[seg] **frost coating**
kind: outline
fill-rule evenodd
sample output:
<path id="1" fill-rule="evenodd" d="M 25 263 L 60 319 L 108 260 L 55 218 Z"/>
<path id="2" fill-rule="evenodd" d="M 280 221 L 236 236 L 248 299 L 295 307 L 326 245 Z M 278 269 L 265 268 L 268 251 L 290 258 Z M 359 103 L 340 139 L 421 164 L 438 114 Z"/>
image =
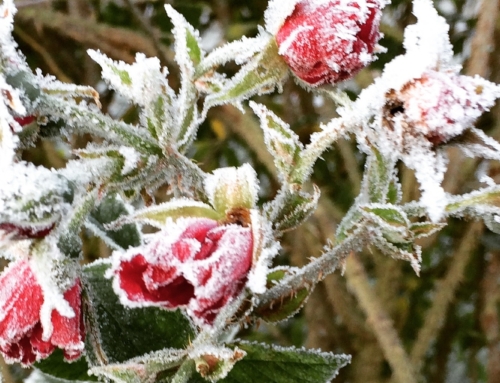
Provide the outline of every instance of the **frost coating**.
<path id="1" fill-rule="evenodd" d="M 109 276 L 114 278 L 113 287 L 123 304 L 132 307 L 156 306 L 170 309 L 185 307 L 189 315 L 200 325 L 212 325 L 219 311 L 239 295 L 245 285 L 252 262 L 253 243 L 250 228 L 232 224 L 220 225 L 214 220 L 202 218 L 184 218 L 166 222 L 166 229 L 154 235 L 146 246 L 130 249 L 125 253 L 114 252 L 112 266 Z"/>
<path id="2" fill-rule="evenodd" d="M 294 10 L 285 20 L 275 36 L 279 47 L 279 52 L 296 76 L 311 86 L 316 86 L 328 83 L 335 83 L 349 78 L 372 61 L 376 43 L 380 37 L 379 27 L 381 12 L 384 2 L 380 0 L 333 0 L 329 1 L 321 0 L 303 0 L 295 4 Z"/>
<path id="3" fill-rule="evenodd" d="M 54 226 L 57 220 L 67 211 L 69 206 L 66 201 L 71 198 L 68 182 L 54 171 L 24 163 L 16 163 L 3 171 L 0 187 L 0 231 L 7 231 L 20 238 L 38 238 L 46 236 Z"/>
<path id="4" fill-rule="evenodd" d="M 46 298 L 29 262 L 24 259 L 10 264 L 0 277 L 0 351 L 9 363 L 18 362 L 26 366 L 49 356 L 57 347 L 64 350 L 65 359 L 69 361 L 77 359 L 82 353 L 84 346 L 83 342 L 84 334 L 80 295 L 81 288 L 79 280 L 73 281 L 73 285 L 65 291 L 64 298 L 72 311 L 72 315 L 63 314 L 56 310 L 50 311 L 50 332 L 46 334 L 46 328 L 40 314 Z"/>

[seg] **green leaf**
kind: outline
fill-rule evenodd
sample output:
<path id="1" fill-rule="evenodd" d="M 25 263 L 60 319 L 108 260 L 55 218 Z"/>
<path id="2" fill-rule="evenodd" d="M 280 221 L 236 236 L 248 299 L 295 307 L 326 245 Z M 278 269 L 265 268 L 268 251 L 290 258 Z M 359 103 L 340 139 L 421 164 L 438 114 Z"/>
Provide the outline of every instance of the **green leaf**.
<path id="1" fill-rule="evenodd" d="M 442 223 L 422 222 L 416 222 L 418 223 L 413 223 L 410 225 L 410 229 L 413 233 L 415 238 L 422 238 L 427 237 L 435 233 L 440 230 L 446 226 L 447 225 Z"/>
<path id="2" fill-rule="evenodd" d="M 229 81 L 227 86 L 218 93 L 212 94 L 206 97 L 203 116 L 213 106 L 229 103 L 237 104 L 242 101 L 256 94 L 264 94 L 272 92 L 276 87 L 281 85 L 288 75 L 288 66 L 278 53 L 278 49 L 276 41 L 273 36 L 269 36 L 269 40 L 267 45 L 264 50 L 242 67 L 238 73 Z"/>
<path id="3" fill-rule="evenodd" d="M 367 159 L 365 175 L 362 184 L 362 190 L 363 194 L 367 195 L 369 202 L 376 203 L 386 203 L 388 198 L 390 199 L 394 199 L 394 184 L 396 177 L 394 173 L 394 163 L 383 156 L 377 149 L 372 147 L 372 154 Z"/>
<path id="4" fill-rule="evenodd" d="M 275 230 L 278 231 L 283 232 L 294 229 L 307 220 L 317 207 L 317 205 L 320 195 L 319 187 L 314 186 L 314 194 L 312 195 L 300 190 L 292 191 L 287 188 L 281 190 L 278 195 L 272 203 L 268 205 L 269 208 L 264 210 L 268 213 L 268 217 L 271 221 Z"/>
<path id="5" fill-rule="evenodd" d="M 159 228 L 163 228 L 168 218 L 175 220 L 179 218 L 187 217 L 208 218 L 218 220 L 225 216 L 216 212 L 210 205 L 197 201 L 185 199 L 179 199 L 163 203 L 136 211 L 134 214 L 128 216 L 118 220 L 111 225 L 113 228 L 118 227 L 131 222 L 143 222 Z"/>
<path id="6" fill-rule="evenodd" d="M 88 219 L 91 224 L 90 230 L 94 227 L 98 230 L 93 232 L 104 239 L 104 241 L 112 246 L 112 247 L 126 249 L 135 246 L 139 246 L 141 242 L 141 236 L 136 224 L 131 223 L 122 225 L 119 230 L 106 230 L 105 225 L 116 220 L 129 213 L 120 197 L 116 194 L 108 194 L 101 202 L 97 208 L 92 211 Z"/>
<path id="7" fill-rule="evenodd" d="M 500 208 L 500 187 L 496 186 L 492 188 L 487 188 L 475 191 L 471 193 L 460 196 L 455 198 L 455 201 L 447 205 L 446 210 L 447 212 L 452 214 L 463 211 L 470 208 L 474 209 L 475 206 L 480 205 L 485 205 L 497 208 Z"/>
<path id="8" fill-rule="evenodd" d="M 408 219 L 405 213 L 401 210 L 396 208 L 391 205 L 369 205 L 361 208 L 366 212 L 371 213 L 372 217 L 376 217 L 380 219 L 386 223 L 391 226 L 398 227 L 408 227 L 409 223 Z"/>
<path id="9" fill-rule="evenodd" d="M 97 381 L 96 377 L 90 376 L 87 373 L 89 366 L 84 357 L 81 358 L 70 364 L 64 361 L 63 352 L 61 349 L 56 349 L 48 358 L 36 363 L 35 367 L 44 373 L 57 378 L 75 381 Z"/>
<path id="10" fill-rule="evenodd" d="M 264 139 L 269 152 L 273 155 L 275 165 L 285 180 L 291 184 L 290 175 L 297 165 L 303 146 L 299 139 L 298 135 L 290 129 L 289 125 L 287 124 L 264 106 L 250 101 L 250 106 L 260 119 L 262 128 L 264 133 Z"/>
<path id="11" fill-rule="evenodd" d="M 292 294 L 278 298 L 263 305 L 257 305 L 252 314 L 262 319 L 267 322 L 278 322 L 289 318 L 299 311 L 306 301 L 312 290 L 309 288 L 306 287 L 295 290 Z M 273 271 L 267 275 L 267 287 L 268 289 L 274 286 L 273 282 L 278 281 L 290 274 L 288 270 L 284 269 L 279 269 Z"/>
<path id="12" fill-rule="evenodd" d="M 112 66 L 110 66 L 110 68 L 120 79 L 123 83 L 124 85 L 131 86 L 132 84 L 132 80 L 129 74 L 126 70 L 121 70 L 116 67 Z"/>
<path id="13" fill-rule="evenodd" d="M 80 197 L 71 213 L 71 217 L 66 226 L 61 231 L 57 244 L 62 253 L 71 258 L 77 258 L 80 256 L 82 243 L 79 235 L 83 225 L 88 215 L 93 208 L 95 204 L 97 196 L 97 189 L 92 189 L 87 195 Z"/>
<path id="14" fill-rule="evenodd" d="M 242 342 L 235 345 L 248 354 L 234 366 L 227 376 L 217 382 L 222 383 L 255 383 L 259 382 L 272 383 L 315 383 L 330 382 L 337 374 L 339 369 L 348 364 L 351 358 L 347 355 L 336 355 L 332 353 L 320 352 L 314 350 L 298 349 L 291 347 L 286 348 L 277 346 L 254 343 Z M 205 383 L 208 382 L 196 373 L 189 381 L 189 383 Z"/>
<path id="15" fill-rule="evenodd" d="M 179 311 L 170 311 L 152 307 L 146 308 L 127 308 L 120 303 L 112 287 L 112 282 L 103 276 L 110 265 L 101 262 L 92 264 L 84 268 L 84 292 L 85 316 L 88 332 L 86 339 L 87 345 L 87 354 L 93 365 L 99 365 L 103 363 L 120 363 L 141 355 L 166 348 L 184 349 L 194 337 L 194 331 L 188 319 Z"/>
<path id="16" fill-rule="evenodd" d="M 186 47 L 190 58 L 194 65 L 196 66 L 200 63 L 203 58 L 203 52 L 200 47 L 200 43 L 199 38 L 193 31 L 188 29 L 186 32 Z"/>

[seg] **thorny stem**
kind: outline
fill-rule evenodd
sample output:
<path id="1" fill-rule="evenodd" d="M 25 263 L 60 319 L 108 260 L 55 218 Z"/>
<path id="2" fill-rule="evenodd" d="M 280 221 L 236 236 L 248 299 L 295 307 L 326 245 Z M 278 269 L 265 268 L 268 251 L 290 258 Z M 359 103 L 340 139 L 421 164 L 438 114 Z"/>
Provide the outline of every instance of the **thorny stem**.
<path id="1" fill-rule="evenodd" d="M 359 250 L 365 245 L 366 239 L 366 227 L 360 223 L 358 228 L 350 235 L 334 247 L 325 252 L 323 255 L 315 259 L 305 266 L 300 269 L 300 273 L 284 278 L 280 283 L 270 289 L 259 297 L 259 304 L 265 304 L 284 296 L 290 295 L 296 290 L 305 286 L 310 288 L 340 267 L 344 266 L 345 259 L 350 252 Z"/>

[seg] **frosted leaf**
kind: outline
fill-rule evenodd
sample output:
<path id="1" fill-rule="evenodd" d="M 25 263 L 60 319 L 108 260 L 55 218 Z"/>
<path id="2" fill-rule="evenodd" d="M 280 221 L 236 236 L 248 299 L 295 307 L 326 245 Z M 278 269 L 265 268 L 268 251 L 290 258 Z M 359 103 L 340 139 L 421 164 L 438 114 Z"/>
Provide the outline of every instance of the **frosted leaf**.
<path id="1" fill-rule="evenodd" d="M 181 14 L 174 10 L 173 7 L 167 4 L 165 9 L 173 24 L 174 28 L 172 32 L 175 38 L 175 59 L 181 71 L 181 87 L 176 104 L 176 120 L 175 127 L 176 131 L 173 135 L 177 141 L 177 146 L 182 153 L 193 141 L 200 122 L 198 109 L 196 104 L 198 95 L 194 83 L 194 78 L 196 67 L 201 63 L 204 58 L 205 54 L 201 47 L 199 32 L 190 25 Z"/>
<path id="2" fill-rule="evenodd" d="M 3 64 L 9 65 L 17 70 L 29 70 L 24 58 L 17 50 L 17 44 L 12 37 L 14 15 L 18 13 L 13 0 L 4 0 L 0 6 L 0 43 L 2 60 L 7 61 Z"/>
<path id="3" fill-rule="evenodd" d="M 215 49 L 206 56 L 202 61 L 196 71 L 196 77 L 199 77 L 212 69 L 225 64 L 230 61 L 235 61 L 236 64 L 241 65 L 245 63 L 257 53 L 262 51 L 268 43 L 268 38 L 264 35 L 260 34 L 256 37 L 252 38 L 243 37 L 239 40 L 224 44 L 224 45 Z"/>
<path id="4" fill-rule="evenodd" d="M 403 160 L 408 167 L 412 168 L 415 172 L 415 176 L 420 185 L 421 192 L 421 197 L 420 201 L 426 209 L 430 219 L 434 222 L 438 222 L 442 217 L 446 206 L 448 202 L 447 196 L 441 185 L 446 169 L 447 160 L 444 153 L 437 153 L 432 151 L 427 148 L 420 146 L 415 146 L 407 155 L 403 156 Z"/>
<path id="5" fill-rule="evenodd" d="M 31 164 L 18 163 L 2 170 L 2 181 L 0 184 L 0 223 L 6 222 L 23 224 L 36 223 L 43 223 L 52 224 L 67 211 L 68 206 L 65 202 L 65 193 L 71 193 L 67 181 L 53 170 L 35 166 Z"/>
<path id="6" fill-rule="evenodd" d="M 212 207 L 207 204 L 189 199 L 172 199 L 170 201 L 142 209 L 138 210 L 126 217 L 120 219 L 108 225 L 111 228 L 116 228 L 128 223 L 135 222 L 145 223 L 161 229 L 166 228 L 166 224 L 178 218 L 187 217 L 193 217 L 219 219 L 223 217 L 215 212 Z"/>
<path id="7" fill-rule="evenodd" d="M 171 5 L 166 4 L 165 9 L 174 26 L 172 33 L 175 38 L 175 45 L 176 61 L 180 68 L 183 75 L 191 79 L 194 77 L 195 66 L 199 64 L 203 59 L 206 53 L 201 49 L 201 45 L 198 31 L 193 28 L 180 13 L 175 10 Z"/>
<path id="8" fill-rule="evenodd" d="M 10 113 L 9 108 L 20 116 L 24 116 L 26 114 L 26 110 L 20 100 L 20 95 L 18 90 L 13 88 L 8 84 L 6 82 L 4 76 L 0 73 L 0 91 L 2 95 L 0 105 L 0 170 L 12 163 L 17 145 L 19 140 L 14 134 L 14 131 L 19 131 L 21 128 Z"/>
<path id="9" fill-rule="evenodd" d="M 296 133 L 292 131 L 288 125 L 264 106 L 250 101 L 249 105 L 260 119 L 262 128 L 264 132 L 264 141 L 269 151 L 274 158 L 274 162 L 278 170 L 285 180 L 288 180 L 289 175 L 296 166 L 298 157 L 303 149 L 303 146 Z"/>
<path id="10" fill-rule="evenodd" d="M 141 158 L 139 153 L 134 149 L 129 147 L 121 146 L 118 151 L 123 156 L 124 160 L 124 164 L 122 170 L 122 175 L 125 175 L 136 169 L 136 167 L 140 159 Z"/>
<path id="11" fill-rule="evenodd" d="M 327 124 L 320 124 L 321 131 L 313 133 L 310 138 L 310 142 L 301 153 L 299 163 L 294 170 L 294 176 L 299 183 L 303 183 L 308 179 L 312 172 L 314 164 L 324 151 L 331 147 L 331 145 L 348 132 L 344 124 L 344 120 L 339 118 L 338 119 L 334 119 Z"/>
<path id="12" fill-rule="evenodd" d="M 105 156 L 105 151 L 103 148 L 101 152 L 92 152 L 93 156 L 86 157 L 84 153 L 90 153 L 86 150 L 76 151 L 76 155 L 81 155 L 81 159 L 77 160 L 72 160 L 67 163 L 66 167 L 60 170 L 59 173 L 67 179 L 78 185 L 87 185 L 100 179 L 109 177 L 116 169 L 116 164 L 114 160 Z"/>
<path id="13" fill-rule="evenodd" d="M 288 66 L 279 55 L 275 39 L 270 36 L 265 36 L 267 43 L 262 51 L 246 63 L 231 79 L 226 81 L 223 88 L 219 89 L 215 92 L 210 94 L 206 97 L 202 115 L 204 117 L 210 108 L 214 106 L 230 103 L 239 107 L 243 110 L 240 102 L 254 95 L 260 95 L 270 93 L 276 88 L 281 91 L 283 83 L 288 76 Z"/>
<path id="14" fill-rule="evenodd" d="M 374 233 L 370 235 L 375 246 L 385 254 L 392 257 L 392 258 L 401 260 L 408 261 L 416 274 L 419 275 L 421 267 L 421 248 L 418 246 L 412 246 L 412 251 L 407 250 L 396 246 L 385 239 L 381 233 Z"/>
<path id="15" fill-rule="evenodd" d="M 182 359 L 186 356 L 186 350 L 170 349 L 163 349 L 163 350 L 151 353 L 116 364 L 111 363 L 106 365 L 94 367 L 89 370 L 89 374 L 103 377 L 111 379 L 116 382 L 130 383 L 149 382 L 156 381 L 157 376 L 163 371 L 174 368 L 182 363 Z"/>
<path id="16" fill-rule="evenodd" d="M 470 128 L 459 142 L 452 142 L 453 146 L 458 146 L 468 157 L 477 157 L 494 160 L 500 160 L 500 143 L 485 134 L 482 130 L 474 128 Z"/>
<path id="17" fill-rule="evenodd" d="M 89 56 L 102 67 L 102 75 L 105 81 L 115 90 L 136 104 L 142 106 L 147 106 L 155 102 L 158 97 L 166 92 L 170 97 L 174 97 L 166 79 L 167 71 L 165 67 L 161 72 L 160 66 L 160 62 L 158 58 L 148 58 L 143 54 L 137 52 L 135 64 L 129 65 L 122 61 L 114 61 L 98 51 L 92 50 L 87 50 Z"/>
<path id="18" fill-rule="evenodd" d="M 36 69 L 36 81 L 39 88 L 44 92 L 53 96 L 69 99 L 81 97 L 86 98 L 92 98 L 99 109 L 101 106 L 99 99 L 99 94 L 93 87 L 65 83 L 58 81 L 55 76 L 49 75 L 43 75 L 40 69 Z"/>

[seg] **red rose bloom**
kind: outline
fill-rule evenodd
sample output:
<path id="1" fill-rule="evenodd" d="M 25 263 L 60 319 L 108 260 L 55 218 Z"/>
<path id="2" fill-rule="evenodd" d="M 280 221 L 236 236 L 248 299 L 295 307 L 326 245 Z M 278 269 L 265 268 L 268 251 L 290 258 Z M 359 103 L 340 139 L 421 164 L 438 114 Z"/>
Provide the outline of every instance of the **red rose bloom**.
<path id="1" fill-rule="evenodd" d="M 146 247 L 133 249 L 119 255 L 113 268 L 113 274 L 115 278 L 114 286 L 123 303 L 129 306 L 157 306 L 169 309 L 184 307 L 197 323 L 211 325 L 220 310 L 242 291 L 252 263 L 252 252 L 253 242 L 250 228 L 236 225 L 220 225 L 217 221 L 203 218 L 187 218 L 178 220 L 166 229 L 154 235 L 154 239 Z"/>
<path id="2" fill-rule="evenodd" d="M 40 319 L 40 314 L 44 298 L 42 290 L 27 260 L 12 262 L 0 277 L 0 351 L 8 363 L 19 362 L 27 367 L 37 361 L 47 357 L 58 347 L 63 349 L 65 358 L 69 361 L 77 359 L 82 353 L 84 346 L 83 342 L 84 336 L 83 320 L 80 294 L 82 288 L 78 279 L 73 286 L 65 292 L 64 297 L 74 311 L 74 317 L 70 318 L 65 317 L 55 310 L 52 311 L 51 318 L 53 329 L 52 333 L 48 339 L 42 339 L 43 329 Z"/>
<path id="3" fill-rule="evenodd" d="M 372 54 L 380 37 L 379 26 L 381 15 L 381 0 L 302 0 L 296 5 L 292 14 L 286 18 L 276 36 L 279 52 L 297 77 L 312 86 L 316 86 L 328 83 L 332 84 L 349 78 L 372 61 Z"/>

